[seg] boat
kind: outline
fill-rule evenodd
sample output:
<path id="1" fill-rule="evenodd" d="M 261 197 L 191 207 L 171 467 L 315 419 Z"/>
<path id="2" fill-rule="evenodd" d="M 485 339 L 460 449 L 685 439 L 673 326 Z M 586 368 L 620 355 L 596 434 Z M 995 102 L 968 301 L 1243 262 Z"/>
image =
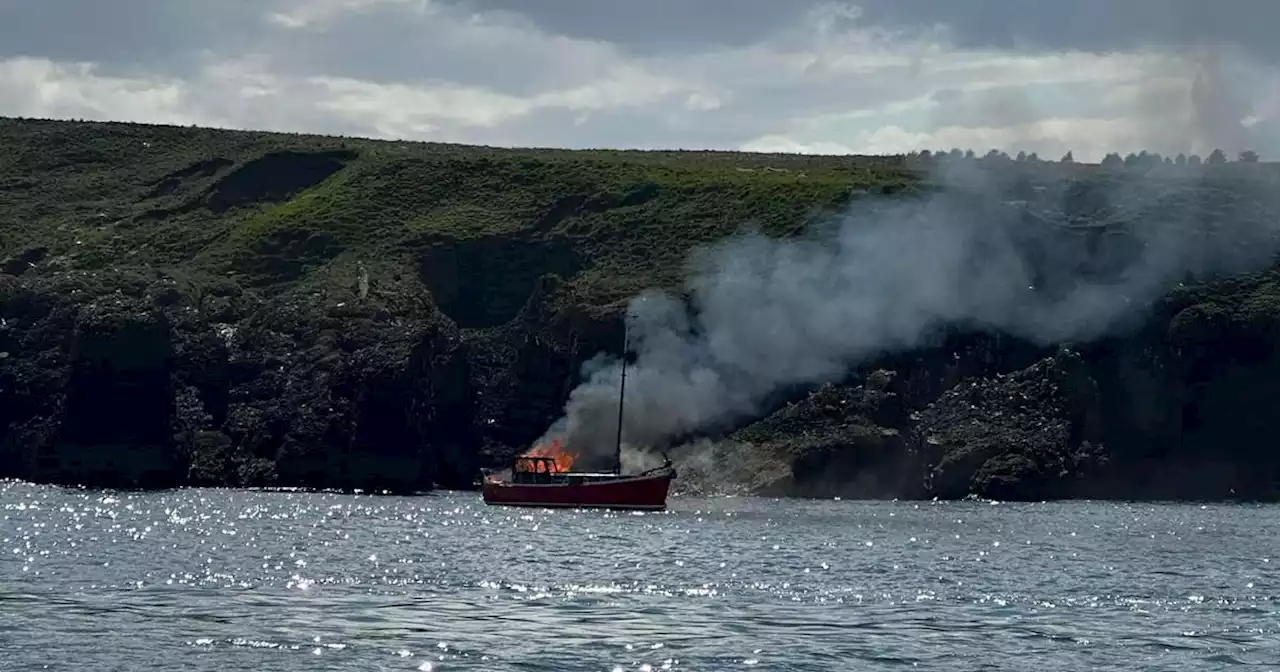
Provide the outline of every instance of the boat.
<path id="1" fill-rule="evenodd" d="M 597 473 L 554 470 L 555 459 L 550 457 L 517 456 L 514 461 L 510 479 L 489 473 L 485 478 L 482 491 L 485 504 L 523 507 L 596 508 L 629 510 L 664 510 L 671 482 L 676 474 L 669 461 L 660 467 L 632 475 L 622 474 L 616 471 Z"/>
<path id="2" fill-rule="evenodd" d="M 671 482 L 676 478 L 676 470 L 665 455 L 662 466 L 633 474 L 623 474 L 621 458 L 622 427 L 626 373 L 626 336 L 624 330 L 624 344 L 618 407 L 618 424 L 614 450 L 613 468 L 609 471 L 595 472 L 573 471 L 575 457 L 556 440 L 515 457 L 507 472 L 482 472 L 482 493 L 484 502 L 489 505 L 526 507 L 593 508 L 628 510 L 665 510 Z"/>

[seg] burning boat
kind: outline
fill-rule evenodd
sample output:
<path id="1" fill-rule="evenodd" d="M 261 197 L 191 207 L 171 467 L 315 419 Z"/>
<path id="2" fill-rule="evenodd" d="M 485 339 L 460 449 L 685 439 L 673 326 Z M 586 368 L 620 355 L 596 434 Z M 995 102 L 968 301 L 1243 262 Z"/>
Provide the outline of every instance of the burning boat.
<path id="1" fill-rule="evenodd" d="M 670 484 L 676 474 L 669 461 L 660 467 L 636 474 L 623 474 L 620 468 L 603 472 L 572 471 L 573 456 L 554 442 L 549 448 L 542 447 L 515 458 L 508 475 L 485 474 L 482 489 L 484 501 L 491 505 L 542 507 L 593 508 L 659 510 L 665 509 Z"/>
<path id="2" fill-rule="evenodd" d="M 566 449 L 558 439 L 542 445 L 514 458 L 512 466 L 506 474 L 484 473 L 482 491 L 485 504 L 512 506 L 665 510 L 670 484 L 677 474 L 668 458 L 661 467 L 634 474 L 622 474 L 621 442 L 626 366 L 624 348 L 619 395 L 617 436 L 614 448 L 614 465 L 612 471 L 598 472 L 573 471 L 576 455 Z"/>

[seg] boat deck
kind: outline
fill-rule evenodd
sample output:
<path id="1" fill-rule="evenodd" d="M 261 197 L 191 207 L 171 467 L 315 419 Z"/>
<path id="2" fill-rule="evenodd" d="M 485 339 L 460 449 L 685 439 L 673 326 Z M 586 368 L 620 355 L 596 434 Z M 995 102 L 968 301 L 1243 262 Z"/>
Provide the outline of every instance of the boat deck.
<path id="1" fill-rule="evenodd" d="M 629 478 L 627 476 L 609 472 L 545 472 L 515 471 L 507 482 L 514 484 L 564 484 L 571 485 L 575 484 L 594 483 L 619 480 Z"/>

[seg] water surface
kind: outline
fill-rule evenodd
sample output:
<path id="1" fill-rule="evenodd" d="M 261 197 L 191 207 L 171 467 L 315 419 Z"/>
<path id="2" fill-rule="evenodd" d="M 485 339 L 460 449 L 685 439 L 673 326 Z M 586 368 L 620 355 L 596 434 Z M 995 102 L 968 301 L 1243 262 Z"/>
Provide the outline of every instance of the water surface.
<path id="1" fill-rule="evenodd" d="M 1027 504 L 813 501 L 672 498 L 669 512 L 640 514 L 490 508 L 471 492 L 395 497 L 195 489 L 144 494 L 63 489 L 6 482 L 0 493 L 0 669 L 369 670 L 1030 670 L 1167 670 L 1280 669 L 1280 507 L 1072 503 Z"/>

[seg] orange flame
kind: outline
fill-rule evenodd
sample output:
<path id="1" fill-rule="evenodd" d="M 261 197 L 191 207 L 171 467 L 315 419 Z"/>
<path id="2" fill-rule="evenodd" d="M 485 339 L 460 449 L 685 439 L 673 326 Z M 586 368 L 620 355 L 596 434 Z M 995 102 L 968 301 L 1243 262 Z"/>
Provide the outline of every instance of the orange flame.
<path id="1" fill-rule="evenodd" d="M 559 439 L 554 439 L 549 443 L 536 446 L 522 455 L 524 457 L 548 457 L 554 460 L 551 466 L 552 473 L 562 473 L 570 471 L 575 461 L 575 456 L 564 449 Z M 534 468 L 534 464 L 526 463 L 518 463 L 518 467 L 522 470 L 530 470 Z"/>

